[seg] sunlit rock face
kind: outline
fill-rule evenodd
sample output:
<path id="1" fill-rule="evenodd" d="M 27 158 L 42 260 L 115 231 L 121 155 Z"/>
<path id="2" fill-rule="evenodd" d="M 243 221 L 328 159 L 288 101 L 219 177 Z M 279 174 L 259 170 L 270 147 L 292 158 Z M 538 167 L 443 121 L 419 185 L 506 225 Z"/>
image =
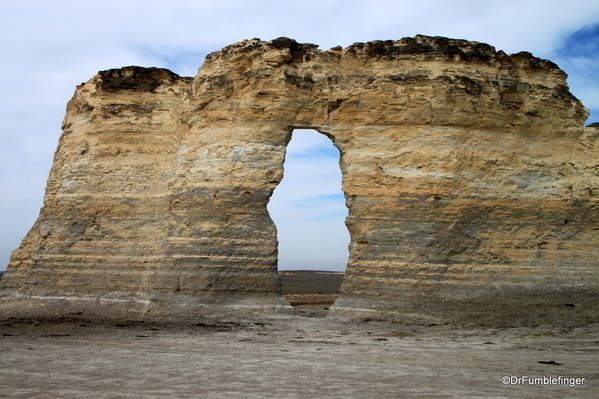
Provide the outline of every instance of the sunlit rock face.
<path id="1" fill-rule="evenodd" d="M 588 112 L 568 90 L 565 73 L 554 64 L 525 52 L 508 55 L 483 43 L 419 36 L 395 41 L 378 41 L 325 51 L 284 38 L 271 41 L 244 40 L 209 55 L 195 78 L 184 78 L 164 69 L 131 67 L 101 72 L 79 87 L 69 104 L 40 217 L 14 254 L 2 283 L 5 305 L 16 309 L 40 307 L 49 311 L 121 312 L 142 317 L 185 317 L 228 310 L 286 311 L 291 309 L 281 294 L 277 267 L 277 236 L 265 206 L 283 174 L 284 151 L 294 128 L 312 128 L 330 137 L 339 150 L 351 240 L 349 261 L 341 295 L 330 314 L 338 316 L 368 314 L 431 317 L 451 304 L 478 303 L 530 303 L 530 298 L 557 303 L 572 295 L 587 296 L 598 288 L 599 222 L 596 205 L 599 198 L 598 127 L 582 127 Z"/>

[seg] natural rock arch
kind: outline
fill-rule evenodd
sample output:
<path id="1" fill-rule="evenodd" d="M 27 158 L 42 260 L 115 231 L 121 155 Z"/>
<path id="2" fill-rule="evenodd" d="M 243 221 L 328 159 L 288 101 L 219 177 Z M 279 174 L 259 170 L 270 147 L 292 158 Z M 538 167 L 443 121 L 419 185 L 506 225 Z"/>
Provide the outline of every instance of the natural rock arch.
<path id="1" fill-rule="evenodd" d="M 483 43 L 419 36 L 395 41 L 378 41 L 325 51 L 284 38 L 271 41 L 246 40 L 209 55 L 195 78 L 183 78 L 165 69 L 133 67 L 104 71 L 78 87 L 69 105 L 40 217 L 13 256 L 3 282 L 4 308 L 17 312 L 42 303 L 53 312 L 81 311 L 109 317 L 187 317 L 226 310 L 290 310 L 281 293 L 276 264 L 277 237 L 265 205 L 282 176 L 284 152 L 294 128 L 311 128 L 329 136 L 340 151 L 344 191 L 349 211 L 350 256 L 341 296 L 332 309 L 334 315 L 382 314 L 388 317 L 435 317 L 470 302 L 477 309 L 534 302 L 555 304 L 573 296 L 592 298 L 598 287 L 598 230 L 596 206 L 599 190 L 596 161 L 598 128 L 582 127 L 588 112 L 568 90 L 565 73 L 552 63 L 523 52 L 509 56 Z"/>

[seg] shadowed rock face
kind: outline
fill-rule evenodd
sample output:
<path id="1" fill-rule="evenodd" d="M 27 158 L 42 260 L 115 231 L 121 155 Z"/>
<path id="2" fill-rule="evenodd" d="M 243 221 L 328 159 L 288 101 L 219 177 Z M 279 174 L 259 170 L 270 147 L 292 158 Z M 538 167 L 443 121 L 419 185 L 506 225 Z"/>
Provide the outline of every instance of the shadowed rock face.
<path id="1" fill-rule="evenodd" d="M 183 78 L 165 69 L 133 67 L 104 71 L 78 87 L 69 105 L 40 217 L 13 256 L 2 283 L 5 307 L 17 312 L 44 304 L 43 309 L 110 315 L 124 312 L 132 317 L 184 317 L 226 310 L 284 311 L 291 309 L 279 292 L 276 231 L 265 206 L 282 177 L 285 149 L 294 128 L 313 128 L 331 138 L 340 153 L 351 240 L 349 261 L 341 295 L 331 312 L 336 315 L 382 314 L 391 317 L 434 317 L 454 309 L 519 306 L 532 303 L 558 304 L 570 298 L 592 298 L 598 286 L 599 224 L 596 207 L 599 196 L 597 126 L 582 127 L 589 113 L 568 90 L 565 73 L 554 64 L 525 52 L 508 55 L 483 43 L 419 36 L 395 41 L 378 41 L 325 51 L 283 37 L 272 41 L 246 40 L 209 55 L 195 78 Z"/>

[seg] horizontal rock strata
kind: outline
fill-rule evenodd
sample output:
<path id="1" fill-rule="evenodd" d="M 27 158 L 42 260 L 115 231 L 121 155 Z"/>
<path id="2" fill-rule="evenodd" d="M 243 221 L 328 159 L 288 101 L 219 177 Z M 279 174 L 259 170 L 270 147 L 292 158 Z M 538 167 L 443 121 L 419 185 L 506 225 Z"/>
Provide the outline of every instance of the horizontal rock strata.
<path id="1" fill-rule="evenodd" d="M 509 55 L 486 44 L 435 37 L 418 36 L 394 41 L 378 41 L 325 51 L 284 38 L 271 41 L 245 40 L 208 55 L 196 78 L 183 78 L 165 69 L 130 67 L 102 72 L 78 87 L 69 105 L 40 217 L 13 256 L 2 283 L 5 305 L 28 303 L 66 303 L 92 310 L 109 303 L 143 317 L 184 317 L 230 309 L 285 311 L 291 309 L 282 296 L 277 269 L 277 236 L 265 206 L 283 174 L 284 153 L 294 128 L 313 128 L 329 137 L 339 150 L 351 240 L 349 261 L 340 296 L 332 310 L 332 315 L 415 315 L 424 319 L 448 312 L 444 306 L 467 303 L 491 304 L 560 303 L 573 296 L 588 298 L 598 288 L 599 224 L 596 205 L 599 198 L 598 127 L 582 127 L 589 113 L 568 90 L 565 73 L 554 64 L 525 52 Z"/>

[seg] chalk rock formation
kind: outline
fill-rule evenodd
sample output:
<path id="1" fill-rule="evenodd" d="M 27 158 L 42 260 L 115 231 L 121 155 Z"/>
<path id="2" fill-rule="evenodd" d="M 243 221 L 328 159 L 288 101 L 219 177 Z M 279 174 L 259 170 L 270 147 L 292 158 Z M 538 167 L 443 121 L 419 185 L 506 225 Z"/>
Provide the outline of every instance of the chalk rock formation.
<path id="1" fill-rule="evenodd" d="M 565 73 L 554 64 L 525 52 L 509 55 L 486 44 L 435 37 L 420 36 L 393 41 L 378 41 L 325 51 L 284 38 L 271 41 L 246 40 L 210 54 L 194 79 L 184 78 L 164 69 L 131 67 L 101 72 L 78 88 L 69 105 L 40 217 L 13 256 L 2 284 L 6 306 L 44 306 L 92 310 L 112 307 L 148 317 L 182 317 L 230 309 L 284 311 L 290 308 L 281 295 L 277 269 L 277 236 L 265 206 L 283 175 L 285 149 L 294 128 L 312 128 L 330 137 L 339 151 L 351 238 L 349 263 L 341 294 L 332 311 L 336 316 L 375 313 L 421 316 L 466 303 L 523 303 L 533 297 L 545 302 L 575 295 L 589 297 L 598 288 L 599 226 L 596 205 L 599 198 L 598 127 L 582 127 L 588 112 L 568 90 Z"/>

